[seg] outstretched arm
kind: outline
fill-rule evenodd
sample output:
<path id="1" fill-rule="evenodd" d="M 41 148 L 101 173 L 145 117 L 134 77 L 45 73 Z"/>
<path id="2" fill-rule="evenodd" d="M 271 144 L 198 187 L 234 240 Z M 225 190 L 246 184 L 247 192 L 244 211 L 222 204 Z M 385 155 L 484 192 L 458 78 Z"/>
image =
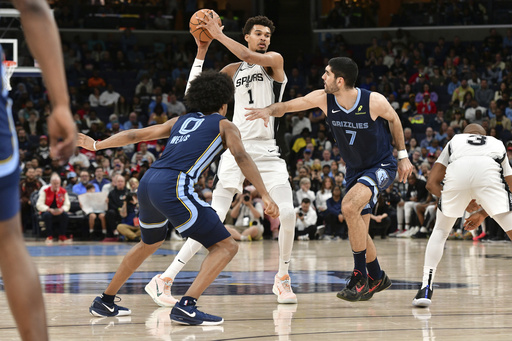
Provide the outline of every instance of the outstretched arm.
<path id="1" fill-rule="evenodd" d="M 243 146 L 238 128 L 231 122 L 227 120 L 222 120 L 220 123 L 220 130 L 224 146 L 230 150 L 242 172 L 245 176 L 256 188 L 261 195 L 265 205 L 265 213 L 274 218 L 280 215 L 278 207 L 269 194 L 266 188 L 256 165 Z"/>
<path id="2" fill-rule="evenodd" d="M 194 80 L 202 71 L 203 65 L 207 51 L 211 41 L 205 42 L 201 41 L 194 37 L 196 43 L 198 47 L 195 59 L 190 71 L 186 86 L 185 93 L 186 94 L 190 86 L 190 82 Z"/>
<path id="3" fill-rule="evenodd" d="M 316 90 L 303 97 L 299 97 L 285 102 L 278 102 L 264 108 L 244 108 L 249 111 L 245 115 L 247 120 L 263 119 L 265 122 L 265 126 L 268 126 L 269 116 L 278 117 L 282 117 L 285 113 L 292 112 L 296 112 L 318 107 L 326 114 L 327 106 L 326 94 L 324 90 Z"/>
<path id="4" fill-rule="evenodd" d="M 165 138 L 169 137 L 171 130 L 178 118 L 176 117 L 162 124 L 152 126 L 140 129 L 132 129 L 123 131 L 108 138 L 102 141 L 97 141 L 86 135 L 82 134 L 78 134 L 78 146 L 93 151 L 103 149 L 121 147 L 129 144 L 138 143 L 138 142 Z"/>
<path id="5" fill-rule="evenodd" d="M 12 0 L 13 5 L 20 11 L 20 18 L 28 45 L 33 56 L 39 63 L 49 95 L 52 107 L 52 113 L 47 120 L 50 140 L 50 150 L 52 158 L 59 158 L 61 164 L 65 164 L 75 149 L 76 137 L 76 126 L 73 120 L 69 106 L 69 99 L 64 68 L 63 57 L 58 29 L 50 9 L 45 1 L 31 0 Z"/>

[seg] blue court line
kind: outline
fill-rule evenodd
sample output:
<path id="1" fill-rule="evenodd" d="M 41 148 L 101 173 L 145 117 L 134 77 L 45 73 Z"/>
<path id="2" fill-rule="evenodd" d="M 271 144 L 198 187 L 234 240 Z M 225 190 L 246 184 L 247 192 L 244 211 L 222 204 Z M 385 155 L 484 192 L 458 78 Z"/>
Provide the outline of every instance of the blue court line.
<path id="1" fill-rule="evenodd" d="M 116 244 L 92 245 L 68 245 L 36 246 L 28 246 L 27 249 L 32 257 L 47 257 L 70 256 L 112 256 L 125 255 L 135 244 L 124 244 L 114 243 Z M 170 255 L 177 254 L 177 251 L 165 249 L 158 249 L 153 255 Z"/>

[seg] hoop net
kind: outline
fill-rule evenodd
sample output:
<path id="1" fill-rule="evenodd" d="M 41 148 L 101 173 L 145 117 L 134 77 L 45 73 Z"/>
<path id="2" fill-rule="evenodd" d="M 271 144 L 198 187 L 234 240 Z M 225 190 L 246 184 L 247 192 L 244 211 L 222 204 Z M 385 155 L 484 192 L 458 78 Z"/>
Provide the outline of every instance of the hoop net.
<path id="1" fill-rule="evenodd" d="M 3 61 L 4 72 L 2 73 L 3 83 L 5 87 L 9 92 L 12 88 L 10 84 L 10 79 L 13 73 L 17 66 L 17 63 L 13 61 Z"/>

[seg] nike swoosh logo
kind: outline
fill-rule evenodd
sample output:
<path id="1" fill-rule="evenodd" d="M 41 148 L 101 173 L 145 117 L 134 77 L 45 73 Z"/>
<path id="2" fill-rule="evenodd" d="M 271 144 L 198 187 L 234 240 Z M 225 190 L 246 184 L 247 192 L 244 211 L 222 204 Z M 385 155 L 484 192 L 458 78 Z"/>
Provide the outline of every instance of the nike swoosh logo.
<path id="1" fill-rule="evenodd" d="M 332 109 L 332 113 L 336 113 L 340 111 L 342 110 L 335 110 L 337 111 L 333 110 Z"/>
<path id="2" fill-rule="evenodd" d="M 388 164 L 381 164 L 382 167 L 385 167 L 390 165 L 390 163 L 386 163 Z"/>
<path id="3" fill-rule="evenodd" d="M 102 304 L 106 309 L 112 313 L 114 312 L 115 308 L 115 307 L 110 308 L 109 306 L 103 303 Z"/>
<path id="4" fill-rule="evenodd" d="M 197 65 L 194 67 L 199 67 L 200 69 L 201 65 Z"/>
<path id="5" fill-rule="evenodd" d="M 361 292 L 363 290 L 364 286 L 358 287 L 356 285 L 356 290 L 357 292 Z"/>
<path id="6" fill-rule="evenodd" d="M 156 286 L 157 297 L 161 296 L 163 292 L 160 292 L 159 289 L 157 282 L 156 284 L 155 282 Z"/>
<path id="7" fill-rule="evenodd" d="M 275 150 L 268 150 L 269 153 L 271 153 L 275 152 Z"/>
<path id="8" fill-rule="evenodd" d="M 196 316 L 196 312 L 195 312 L 191 314 L 188 312 L 178 307 L 174 307 L 176 308 L 183 312 L 184 313 L 188 316 L 190 317 L 194 317 Z"/>

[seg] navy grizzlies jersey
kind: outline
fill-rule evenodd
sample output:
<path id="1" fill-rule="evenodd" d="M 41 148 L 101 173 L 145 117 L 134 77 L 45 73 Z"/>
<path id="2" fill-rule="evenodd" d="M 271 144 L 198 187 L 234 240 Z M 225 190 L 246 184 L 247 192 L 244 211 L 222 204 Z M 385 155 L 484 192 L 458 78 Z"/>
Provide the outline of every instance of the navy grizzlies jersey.
<path id="1" fill-rule="evenodd" d="M 8 91 L 4 83 L 3 78 L 5 71 L 1 62 L 0 64 L 0 73 L 2 77 L 0 80 L 2 82 L 0 88 L 0 177 L 2 177 L 10 174 L 19 167 L 19 159 L 17 139 L 17 135 L 15 132 L 15 127 L 11 111 L 12 100 L 8 96 Z M 2 56 L 2 50 L 0 46 L 0 56 Z"/>
<path id="2" fill-rule="evenodd" d="M 219 122 L 226 118 L 218 113 L 208 115 L 204 115 L 200 113 L 190 113 L 179 118 L 172 128 L 171 133 L 164 151 L 161 157 L 152 164 L 152 168 L 161 169 L 170 169 L 183 172 L 196 181 L 204 170 L 212 163 L 214 159 L 223 149 L 222 139 L 220 133 Z"/>
<path id="3" fill-rule="evenodd" d="M 391 137 L 387 123 L 387 121 L 380 117 L 373 121 L 370 115 L 369 107 L 370 91 L 357 88 L 358 92 L 358 97 L 353 107 L 347 110 L 340 106 L 333 94 L 327 94 L 327 116 L 326 121 L 329 125 L 339 147 L 340 153 L 348 168 L 354 171 L 370 168 L 383 161 L 388 160 L 393 157 L 392 152 Z"/>

